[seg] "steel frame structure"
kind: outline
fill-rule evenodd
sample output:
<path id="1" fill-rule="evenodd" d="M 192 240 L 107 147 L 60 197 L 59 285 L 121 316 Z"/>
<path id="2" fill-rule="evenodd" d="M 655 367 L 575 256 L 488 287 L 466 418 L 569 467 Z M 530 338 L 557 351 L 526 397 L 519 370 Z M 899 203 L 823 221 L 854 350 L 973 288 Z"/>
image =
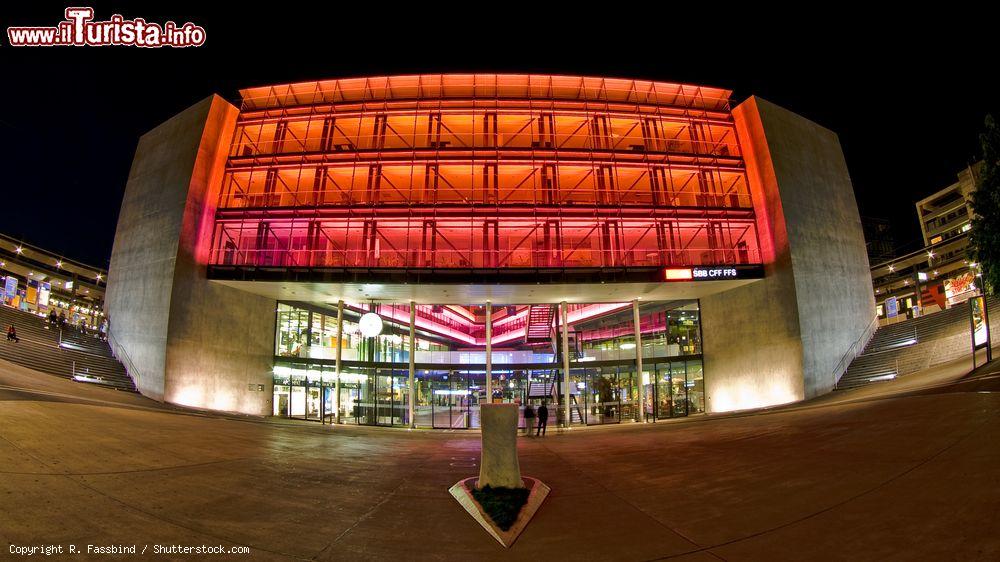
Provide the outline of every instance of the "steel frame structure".
<path id="1" fill-rule="evenodd" d="M 220 191 L 210 264 L 229 267 L 382 268 L 421 269 L 614 268 L 761 263 L 755 216 L 726 90 L 669 83 L 584 77 L 476 74 L 403 76 L 336 80 L 245 89 Z"/>

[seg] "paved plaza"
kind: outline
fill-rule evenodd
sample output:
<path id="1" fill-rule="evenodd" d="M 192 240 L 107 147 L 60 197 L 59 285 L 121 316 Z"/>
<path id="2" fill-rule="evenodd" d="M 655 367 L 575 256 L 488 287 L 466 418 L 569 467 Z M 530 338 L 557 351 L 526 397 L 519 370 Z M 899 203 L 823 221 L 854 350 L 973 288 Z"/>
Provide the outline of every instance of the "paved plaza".
<path id="1" fill-rule="evenodd" d="M 477 472 L 479 433 L 323 426 L 313 423 L 206 415 L 164 406 L 138 396 L 76 384 L 0 362 L 0 532 L 6 558 L 9 544 L 142 545 L 247 545 L 254 560 L 878 560 L 892 559 L 993 560 L 1000 558 L 1000 371 L 988 368 L 956 382 L 940 377 L 936 384 L 888 383 L 878 392 L 843 394 L 795 407 L 745 415 L 694 418 L 678 422 L 574 430 L 519 442 L 522 472 L 550 484 L 552 493 L 515 545 L 506 552 L 448 495 L 447 487 Z"/>

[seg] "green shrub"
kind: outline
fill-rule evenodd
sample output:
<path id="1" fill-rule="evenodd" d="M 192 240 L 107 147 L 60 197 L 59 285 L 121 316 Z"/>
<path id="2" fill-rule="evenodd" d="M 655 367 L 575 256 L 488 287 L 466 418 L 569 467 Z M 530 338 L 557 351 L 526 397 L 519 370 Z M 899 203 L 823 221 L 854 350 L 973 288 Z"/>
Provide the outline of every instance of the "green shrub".
<path id="1" fill-rule="evenodd" d="M 495 488 L 487 485 L 481 489 L 473 489 L 471 493 L 476 500 L 482 507 L 487 516 L 503 531 L 507 531 L 516 521 L 521 509 L 526 503 L 531 490 L 524 488 L 509 488 L 499 487 Z"/>

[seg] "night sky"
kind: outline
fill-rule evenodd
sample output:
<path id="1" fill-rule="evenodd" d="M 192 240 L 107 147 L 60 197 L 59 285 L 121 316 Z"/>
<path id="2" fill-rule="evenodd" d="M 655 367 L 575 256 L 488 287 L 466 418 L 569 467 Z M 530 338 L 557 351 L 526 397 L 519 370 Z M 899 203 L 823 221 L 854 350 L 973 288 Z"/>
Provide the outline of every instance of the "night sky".
<path id="1" fill-rule="evenodd" d="M 978 133 L 987 112 L 1000 116 L 1000 96 L 990 83 L 1000 50 L 979 25 L 986 14 L 965 13 L 953 18 L 936 11 L 931 21 L 911 21 L 892 14 L 784 14 L 806 18 L 802 23 L 768 27 L 743 14 L 725 14 L 720 6 L 704 5 L 704 13 L 680 14 L 664 2 L 662 14 L 636 4 L 615 3 L 605 15 L 581 2 L 556 10 L 537 10 L 537 4 L 488 4 L 495 13 L 486 16 L 486 4 L 468 3 L 452 9 L 425 4 L 394 15 L 389 3 L 352 3 L 359 13 L 342 8 L 329 13 L 288 3 L 239 3 L 234 9 L 207 13 L 208 0 L 192 8 L 155 9 L 139 4 L 92 3 L 101 21 L 116 12 L 153 21 L 195 22 L 207 30 L 206 46 L 188 49 L 109 47 L 12 48 L 0 38 L 0 154 L 3 203 L 0 207 L 0 231 L 93 265 L 107 267 L 123 192 L 138 136 L 214 91 L 236 103 L 240 87 L 317 79 L 371 75 L 448 72 L 525 72 L 629 77 L 710 85 L 733 89 L 734 104 L 754 93 L 839 133 L 862 214 L 891 219 L 899 245 L 913 250 L 920 233 L 912 203 L 954 181 L 956 173 L 978 155 Z M 0 7 L 0 25 L 56 25 L 65 5 L 55 4 L 26 13 Z"/>

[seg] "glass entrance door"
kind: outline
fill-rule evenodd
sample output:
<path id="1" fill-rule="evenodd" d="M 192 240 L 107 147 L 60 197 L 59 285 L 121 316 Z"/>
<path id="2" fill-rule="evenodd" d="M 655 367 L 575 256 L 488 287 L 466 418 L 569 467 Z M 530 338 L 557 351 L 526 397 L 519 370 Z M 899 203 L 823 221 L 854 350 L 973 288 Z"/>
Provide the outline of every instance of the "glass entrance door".
<path id="1" fill-rule="evenodd" d="M 669 363 L 657 363 L 652 366 L 653 389 L 655 405 L 655 411 L 656 419 L 665 419 L 671 417 L 672 404 L 671 372 Z"/>
<path id="2" fill-rule="evenodd" d="M 375 424 L 380 425 L 393 426 L 391 425 L 405 426 L 408 422 L 407 402 L 408 396 L 408 373 L 399 371 L 379 369 L 375 377 Z"/>
<path id="3" fill-rule="evenodd" d="M 468 429 L 471 425 L 471 406 L 473 399 L 469 376 L 457 371 L 440 371 L 435 373 L 428 374 L 432 396 L 431 401 L 431 409 L 432 427 L 442 429 Z"/>
<path id="4" fill-rule="evenodd" d="M 588 413 L 587 424 L 598 424 L 617 423 L 621 422 L 622 408 L 620 377 L 617 367 L 604 367 L 590 370 L 587 387 L 587 407 Z"/>
<path id="5" fill-rule="evenodd" d="M 305 418 L 309 420 L 319 421 L 321 416 L 321 399 L 322 389 L 320 385 L 316 383 L 313 383 L 306 387 L 306 397 Z"/>

